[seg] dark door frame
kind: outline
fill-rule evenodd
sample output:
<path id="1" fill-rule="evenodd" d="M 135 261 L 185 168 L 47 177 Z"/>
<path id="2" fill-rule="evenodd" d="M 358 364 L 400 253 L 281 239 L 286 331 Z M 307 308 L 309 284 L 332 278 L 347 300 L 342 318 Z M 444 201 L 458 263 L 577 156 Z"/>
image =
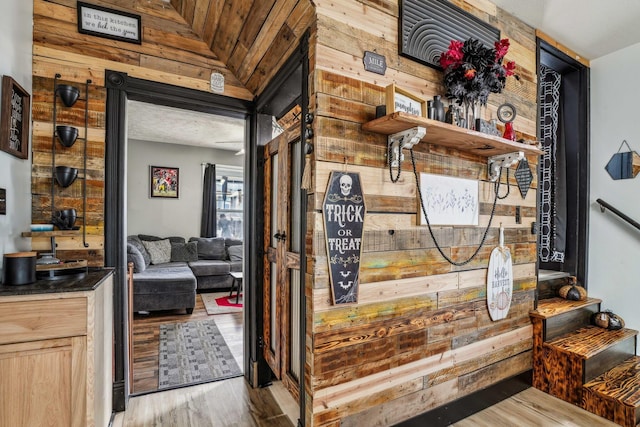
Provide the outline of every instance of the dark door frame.
<path id="1" fill-rule="evenodd" d="M 538 267 L 566 272 L 577 277 L 578 281 L 583 285 L 587 286 L 588 231 L 589 211 L 590 123 L 590 68 L 575 60 L 542 39 L 537 38 L 537 66 L 545 65 L 562 75 L 563 84 L 569 88 L 571 107 L 570 111 L 564 110 L 567 115 L 564 123 L 570 123 L 571 127 L 567 129 L 570 134 L 567 143 L 567 241 L 567 251 L 564 263 L 541 263 L 538 257 Z M 538 191 L 538 206 L 539 204 L 540 191 Z M 538 121 L 538 135 L 540 135 L 540 130 Z"/>
<path id="2" fill-rule="evenodd" d="M 131 77 L 124 73 L 107 70 L 105 74 L 105 86 L 107 90 L 106 114 L 105 181 L 105 210 L 104 214 L 105 252 L 105 267 L 114 267 L 114 360 L 115 366 L 113 392 L 114 411 L 125 411 L 129 396 L 127 347 L 128 319 L 128 295 L 126 291 L 126 181 L 126 101 L 132 100 L 245 119 L 245 173 L 249 179 L 245 181 L 245 194 L 255 194 L 256 177 L 255 110 L 253 102 L 223 96 L 186 88 Z M 249 311 L 255 308 L 255 302 L 251 301 L 257 283 L 245 279 L 245 287 L 252 287 L 245 298 L 245 305 L 251 308 L 244 311 L 245 347 L 254 346 L 258 339 L 257 326 Z M 255 222 L 251 217 L 256 210 L 255 197 L 245 199 L 244 237 L 256 235 Z M 245 238 L 244 259 L 251 260 L 257 251 L 253 239 Z M 251 353 L 245 350 L 244 371 L 248 382 L 253 383 Z M 253 262 L 247 262 L 247 278 L 252 277 Z"/>
<path id="3" fill-rule="evenodd" d="M 272 127 L 271 121 L 273 116 L 284 114 L 297 103 L 301 106 L 301 118 L 300 123 L 303 147 L 299 161 L 301 165 L 305 165 L 305 156 L 312 151 L 312 134 L 307 131 L 307 126 L 311 127 L 312 118 L 308 119 L 309 93 L 308 79 L 309 73 L 309 33 L 307 32 L 301 39 L 299 46 L 266 87 L 260 96 L 256 98 L 256 138 L 260 156 L 256 158 L 258 162 L 258 171 L 262 171 L 264 144 L 269 141 Z M 299 304 L 300 314 L 299 337 L 300 346 L 299 411 L 298 427 L 305 426 L 305 388 L 306 336 L 306 294 L 305 290 L 306 282 L 306 241 L 308 196 L 306 190 L 302 189 L 300 193 L 300 266 L 301 270 L 300 279 L 301 290 Z M 259 374 L 261 385 L 266 384 L 270 381 L 271 371 L 263 356 L 255 358 L 259 363 L 256 370 Z M 262 260 L 263 255 L 262 251 L 263 239 L 268 236 L 259 235 L 260 250 L 255 259 Z M 262 315 L 258 323 L 258 331 L 261 345 L 263 333 Z M 262 283 L 262 270 L 256 266 L 256 283 Z M 256 221 L 261 221 L 263 217 L 262 211 L 256 211 L 255 216 Z M 263 300 L 261 291 L 255 300 L 261 304 L 257 308 L 261 309 Z M 264 183 L 264 175 L 260 172 L 260 185 Z M 264 197 L 261 191 L 260 208 Z M 262 355 L 262 347 L 257 349 Z M 259 229 L 263 229 L 264 224 L 261 224 Z"/>

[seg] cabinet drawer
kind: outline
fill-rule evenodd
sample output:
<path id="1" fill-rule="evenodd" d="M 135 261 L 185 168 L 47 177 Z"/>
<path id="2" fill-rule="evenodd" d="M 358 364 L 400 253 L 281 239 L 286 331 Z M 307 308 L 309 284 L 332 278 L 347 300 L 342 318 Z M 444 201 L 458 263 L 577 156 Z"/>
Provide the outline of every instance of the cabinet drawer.
<path id="1" fill-rule="evenodd" d="M 0 302 L 0 344 L 23 342 L 45 339 L 87 335 L 87 298 L 65 298 L 63 299 L 49 299 L 7 302 Z"/>

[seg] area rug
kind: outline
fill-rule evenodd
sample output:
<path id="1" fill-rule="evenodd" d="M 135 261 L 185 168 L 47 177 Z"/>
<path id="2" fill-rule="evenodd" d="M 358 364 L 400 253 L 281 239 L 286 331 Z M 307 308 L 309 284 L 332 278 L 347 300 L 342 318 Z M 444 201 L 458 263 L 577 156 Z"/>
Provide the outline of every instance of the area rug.
<path id="1" fill-rule="evenodd" d="M 220 380 L 238 376 L 242 373 L 224 339 L 218 329 L 213 319 L 208 319 L 183 323 L 172 323 L 160 325 L 159 350 L 159 389 L 164 389 Z"/>
<path id="2" fill-rule="evenodd" d="M 203 301 L 206 310 L 209 315 L 242 312 L 243 302 L 242 294 L 240 295 L 239 304 L 235 304 L 236 298 L 235 291 L 230 298 L 228 292 L 223 293 L 201 293 L 200 295 Z"/>

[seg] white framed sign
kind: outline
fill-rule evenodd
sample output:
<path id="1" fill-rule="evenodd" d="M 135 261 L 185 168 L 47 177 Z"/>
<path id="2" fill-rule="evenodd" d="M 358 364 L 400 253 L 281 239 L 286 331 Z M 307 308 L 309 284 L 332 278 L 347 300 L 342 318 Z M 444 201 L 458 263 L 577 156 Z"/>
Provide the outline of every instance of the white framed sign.
<path id="1" fill-rule="evenodd" d="M 132 43 L 141 44 L 141 19 L 140 15 L 130 13 L 107 8 L 82 2 L 77 2 L 78 28 L 79 33 L 97 36 Z"/>
<path id="2" fill-rule="evenodd" d="M 391 84 L 386 87 L 386 114 L 390 114 L 399 111 L 422 117 L 426 117 L 426 102 L 419 97 L 407 91 L 397 87 L 395 84 Z"/>
<path id="3" fill-rule="evenodd" d="M 420 173 L 420 189 L 430 225 L 478 225 L 479 209 L 479 181 L 448 176 Z M 424 213 L 420 207 L 420 225 L 427 225 Z"/>

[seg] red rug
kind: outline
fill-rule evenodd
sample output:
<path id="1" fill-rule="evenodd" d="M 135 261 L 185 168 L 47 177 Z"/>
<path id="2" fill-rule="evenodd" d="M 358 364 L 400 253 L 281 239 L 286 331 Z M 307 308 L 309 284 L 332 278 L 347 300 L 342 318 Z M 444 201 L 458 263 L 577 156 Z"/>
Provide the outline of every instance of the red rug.
<path id="1" fill-rule="evenodd" d="M 239 304 L 235 304 L 236 298 L 235 291 L 231 297 L 230 297 L 228 292 L 217 292 L 215 293 L 201 293 L 200 296 L 204 304 L 207 313 L 211 315 L 229 313 L 242 312 L 243 308 L 243 304 L 242 293 L 239 300 Z"/>
<path id="2" fill-rule="evenodd" d="M 241 308 L 243 306 L 242 301 L 242 294 L 240 294 L 240 298 L 237 300 L 239 301 L 236 305 L 236 295 L 232 295 L 231 297 L 227 296 L 223 296 L 215 299 L 215 301 L 219 306 L 230 307 L 237 307 Z"/>

